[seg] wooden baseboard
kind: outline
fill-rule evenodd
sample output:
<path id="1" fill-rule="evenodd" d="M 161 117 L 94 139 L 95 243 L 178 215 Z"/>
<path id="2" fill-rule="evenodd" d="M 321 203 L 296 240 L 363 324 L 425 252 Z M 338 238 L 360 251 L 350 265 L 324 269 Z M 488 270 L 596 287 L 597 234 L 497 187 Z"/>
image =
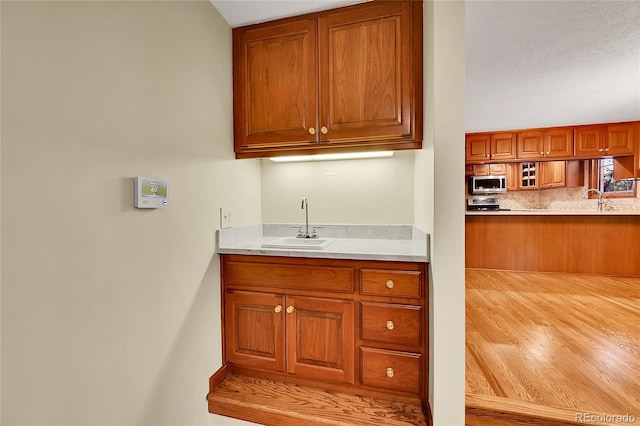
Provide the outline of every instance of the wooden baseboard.
<path id="1" fill-rule="evenodd" d="M 580 422 L 579 419 L 586 414 L 586 410 L 580 410 L 564 408 L 550 407 L 523 401 L 501 397 L 473 394 L 467 394 L 465 399 L 466 409 L 465 422 L 467 426 L 509 426 L 532 425 L 558 426 L 575 425 L 584 425 L 585 421 Z M 588 423 L 592 425 L 598 425 L 601 423 Z"/>
<path id="2" fill-rule="evenodd" d="M 359 396 L 300 385 L 240 375 L 232 373 L 225 376 L 221 382 L 209 392 L 207 397 L 209 412 L 269 426 L 280 426 L 284 424 L 292 424 L 303 426 L 329 426 L 378 425 L 392 426 L 431 425 L 421 406 L 394 401 Z"/>

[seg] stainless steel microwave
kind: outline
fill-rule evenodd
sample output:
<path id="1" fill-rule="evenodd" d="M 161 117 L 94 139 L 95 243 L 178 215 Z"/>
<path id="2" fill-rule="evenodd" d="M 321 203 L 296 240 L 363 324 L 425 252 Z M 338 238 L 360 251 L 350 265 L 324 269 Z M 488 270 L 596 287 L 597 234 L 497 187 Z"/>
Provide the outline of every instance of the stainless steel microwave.
<path id="1" fill-rule="evenodd" d="M 468 182 L 468 190 L 470 195 L 489 194 L 506 193 L 507 189 L 506 175 L 496 175 L 494 176 L 470 176 Z"/>

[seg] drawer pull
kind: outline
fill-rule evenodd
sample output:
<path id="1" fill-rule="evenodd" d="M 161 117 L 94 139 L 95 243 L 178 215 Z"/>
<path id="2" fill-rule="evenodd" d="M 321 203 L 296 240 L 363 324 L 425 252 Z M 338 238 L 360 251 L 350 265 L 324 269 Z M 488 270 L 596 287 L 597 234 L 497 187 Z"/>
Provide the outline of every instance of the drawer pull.
<path id="1" fill-rule="evenodd" d="M 288 306 L 286 310 L 287 313 L 289 314 L 293 313 L 294 309 L 294 307 L 292 306 Z"/>
<path id="2" fill-rule="evenodd" d="M 394 286 L 395 284 L 393 280 L 387 280 L 386 283 L 386 287 L 390 289 L 394 288 Z"/>
<path id="3" fill-rule="evenodd" d="M 282 312 L 283 308 L 281 305 L 277 305 L 274 309 L 275 313 L 279 313 Z"/>
<path id="4" fill-rule="evenodd" d="M 395 326 L 393 321 L 389 320 L 386 324 L 386 328 L 389 330 L 393 330 Z"/>
<path id="5" fill-rule="evenodd" d="M 392 378 L 394 377 L 394 369 L 390 367 L 386 369 L 386 373 L 387 377 Z"/>

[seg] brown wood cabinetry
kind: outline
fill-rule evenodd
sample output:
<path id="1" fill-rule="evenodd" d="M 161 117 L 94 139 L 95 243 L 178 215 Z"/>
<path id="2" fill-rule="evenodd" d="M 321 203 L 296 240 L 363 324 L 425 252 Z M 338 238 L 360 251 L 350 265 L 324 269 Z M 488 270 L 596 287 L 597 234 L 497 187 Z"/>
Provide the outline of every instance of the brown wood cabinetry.
<path id="1" fill-rule="evenodd" d="M 274 294 L 246 292 L 235 292 L 226 295 L 224 310 L 226 314 L 225 330 L 227 354 L 227 360 L 231 362 L 246 365 L 265 370 L 278 371 L 285 371 L 284 320 L 282 313 L 284 298 Z"/>
<path id="2" fill-rule="evenodd" d="M 572 187 L 583 186 L 585 181 L 584 177 L 585 177 L 584 173 L 585 169 L 583 160 L 572 160 L 566 162 L 566 170 L 565 185 L 568 187 Z"/>
<path id="3" fill-rule="evenodd" d="M 353 383 L 353 302 L 348 302 L 313 298 L 287 297 L 266 293 L 229 291 L 225 299 L 225 312 L 227 316 L 225 327 L 227 358 L 229 362 L 266 370 L 303 374 L 310 377 L 316 376 L 323 379 Z"/>
<path id="4" fill-rule="evenodd" d="M 354 383 L 353 302 L 288 296 L 255 292 L 229 291 L 225 298 L 225 311 L 226 315 L 225 330 L 227 354 L 227 360 L 233 363 L 263 370 L 284 372 L 340 382 Z"/>
<path id="5" fill-rule="evenodd" d="M 640 245 L 636 243 L 640 237 L 640 216 L 636 215 L 566 215 L 496 216 L 466 216 L 465 238 L 466 242 L 466 250 L 465 263 L 467 268 L 546 272 L 557 272 L 633 276 L 640 276 Z M 493 250 L 486 250 L 489 245 Z"/>
<path id="6" fill-rule="evenodd" d="M 520 171 L 520 167 L 518 163 L 508 163 L 507 166 L 507 191 L 519 190 L 519 183 L 520 177 L 519 173 Z"/>
<path id="7" fill-rule="evenodd" d="M 414 149 L 422 146 L 422 2 L 402 1 L 379 1 L 234 29 L 234 134 L 236 158 L 246 158 L 305 153 L 381 149 Z"/>
<path id="8" fill-rule="evenodd" d="M 517 133 L 517 159 L 524 159 L 565 158 L 573 156 L 573 127 L 567 128 L 558 128 L 542 130 L 536 130 Z"/>
<path id="9" fill-rule="evenodd" d="M 520 179 L 520 189 L 540 189 L 565 186 L 566 170 L 566 161 L 544 161 L 542 162 L 527 162 L 519 163 Z"/>
<path id="10" fill-rule="evenodd" d="M 507 164 L 501 163 L 503 164 L 481 164 L 473 165 L 473 175 L 478 176 L 484 176 L 507 175 Z"/>
<path id="11" fill-rule="evenodd" d="M 412 262 L 366 261 L 237 255 L 221 255 L 223 311 L 223 367 L 211 379 L 212 392 L 230 372 L 361 395 L 424 404 L 427 400 L 428 376 L 428 307 L 426 287 L 426 264 Z"/>
<path id="12" fill-rule="evenodd" d="M 575 157 L 595 157 L 625 155 L 634 155 L 634 139 L 633 135 L 634 123 L 621 123 L 617 124 L 578 126 L 575 131 Z"/>
<path id="13" fill-rule="evenodd" d="M 538 178 L 538 163 L 534 162 L 524 162 L 519 164 L 519 189 L 535 189 L 539 187 Z"/>
<path id="14" fill-rule="evenodd" d="M 483 162 L 510 160 L 516 158 L 516 137 L 515 133 L 509 132 L 502 132 L 498 133 L 479 133 L 466 135 L 466 162 Z"/>
<path id="15" fill-rule="evenodd" d="M 542 162 L 538 163 L 539 169 L 539 188 L 546 188 L 561 187 L 565 186 L 566 162 L 564 161 L 550 161 L 546 162 Z"/>
<path id="16" fill-rule="evenodd" d="M 355 367 L 354 348 L 354 302 L 347 300 L 337 300 L 292 296 L 286 296 L 286 310 L 285 308 L 287 339 L 287 373 L 300 375 L 310 379 L 327 380 L 354 384 L 355 379 L 354 374 Z"/>
<path id="17" fill-rule="evenodd" d="M 637 165 L 637 170 L 636 177 L 640 177 L 640 122 L 638 122 L 634 124 L 633 134 L 634 136 L 634 143 L 636 148 L 636 152 L 635 156 Z"/>

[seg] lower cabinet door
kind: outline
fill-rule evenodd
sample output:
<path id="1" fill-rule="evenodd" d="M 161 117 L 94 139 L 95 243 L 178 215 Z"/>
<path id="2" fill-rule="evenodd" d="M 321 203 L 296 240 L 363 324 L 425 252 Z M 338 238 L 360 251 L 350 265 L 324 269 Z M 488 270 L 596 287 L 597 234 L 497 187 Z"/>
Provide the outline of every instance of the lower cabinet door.
<path id="1" fill-rule="evenodd" d="M 419 385 L 422 381 L 421 360 L 421 354 L 373 348 L 360 347 L 361 365 L 361 381 L 363 385 L 415 394 L 419 394 L 421 390 Z"/>
<path id="2" fill-rule="evenodd" d="M 286 300 L 287 358 L 287 372 L 314 379 L 354 384 L 355 380 L 354 349 L 355 344 L 354 329 L 354 302 L 348 301 L 301 297 L 287 296 Z"/>
<path id="3" fill-rule="evenodd" d="M 284 328 L 285 322 L 284 297 L 266 293 L 238 292 L 227 292 L 225 296 L 225 328 L 226 358 L 227 362 L 252 368 L 275 371 L 284 371 L 285 365 L 285 337 Z"/>

